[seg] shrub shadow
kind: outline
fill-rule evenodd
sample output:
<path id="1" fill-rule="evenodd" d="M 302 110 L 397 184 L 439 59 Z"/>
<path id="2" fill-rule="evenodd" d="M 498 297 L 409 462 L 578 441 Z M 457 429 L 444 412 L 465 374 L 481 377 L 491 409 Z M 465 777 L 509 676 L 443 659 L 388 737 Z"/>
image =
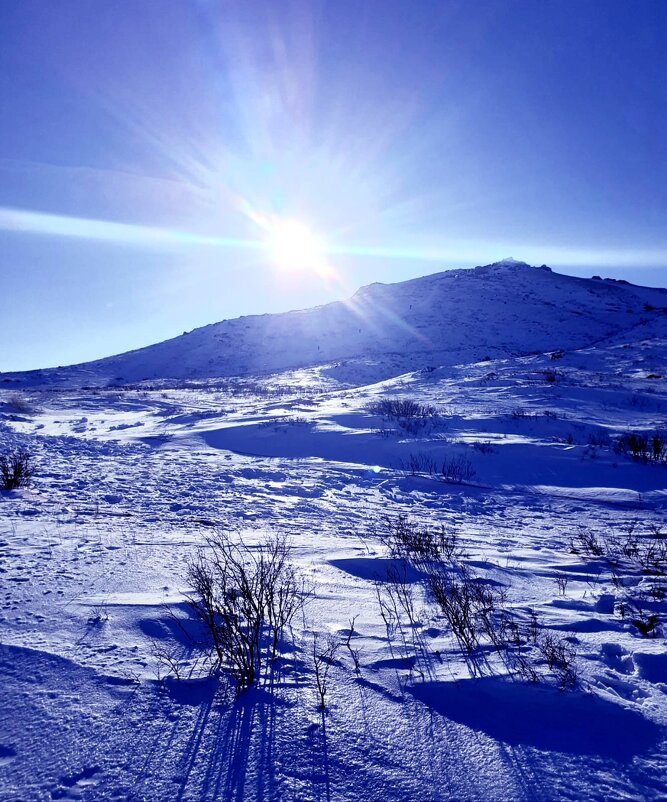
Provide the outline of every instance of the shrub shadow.
<path id="1" fill-rule="evenodd" d="M 410 688 L 414 697 L 445 717 L 507 744 L 531 746 L 541 750 L 583 755 L 598 755 L 625 762 L 656 745 L 662 733 L 661 728 L 635 711 L 592 694 L 562 693 L 553 688 L 526 684 L 489 677 L 458 682 L 430 682 L 418 684 Z"/>

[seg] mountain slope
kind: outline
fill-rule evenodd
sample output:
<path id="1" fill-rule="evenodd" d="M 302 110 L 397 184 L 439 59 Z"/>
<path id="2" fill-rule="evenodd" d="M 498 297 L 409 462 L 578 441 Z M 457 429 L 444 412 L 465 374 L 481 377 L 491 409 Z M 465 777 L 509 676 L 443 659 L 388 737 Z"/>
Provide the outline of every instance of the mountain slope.
<path id="1" fill-rule="evenodd" d="M 361 360 L 385 365 L 379 373 L 384 376 L 430 365 L 477 361 L 485 357 L 585 347 L 599 341 L 665 319 L 667 290 L 645 288 L 611 280 L 573 278 L 509 259 L 472 270 L 452 270 L 395 284 L 374 284 L 360 289 L 351 299 L 297 312 L 243 317 L 212 324 L 155 345 L 81 365 L 4 376 L 30 384 L 92 384 L 125 383 L 166 378 L 201 378 L 264 373 L 346 360 Z M 642 339 L 640 330 L 632 338 Z"/>

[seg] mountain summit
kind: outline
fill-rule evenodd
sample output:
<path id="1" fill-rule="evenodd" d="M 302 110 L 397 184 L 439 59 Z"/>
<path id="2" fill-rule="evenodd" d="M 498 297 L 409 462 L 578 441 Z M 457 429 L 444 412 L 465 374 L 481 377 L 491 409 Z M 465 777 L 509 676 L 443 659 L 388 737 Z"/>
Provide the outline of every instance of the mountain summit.
<path id="1" fill-rule="evenodd" d="M 506 266 L 510 267 L 517 266 L 527 267 L 531 266 L 528 263 L 514 259 L 513 257 L 508 257 L 492 264 L 491 267 L 499 267 Z"/>
<path id="2" fill-rule="evenodd" d="M 638 287 L 622 281 L 574 278 L 508 258 L 492 264 L 464 270 L 451 270 L 394 284 L 374 284 L 361 288 L 348 300 L 288 313 L 242 317 L 212 324 L 163 342 L 123 354 L 75 366 L 3 375 L 4 380 L 29 385 L 105 385 L 164 379 L 202 379 L 227 376 L 258 374 L 344 361 L 366 365 L 365 381 L 374 375 L 379 379 L 428 366 L 475 361 L 485 358 L 582 347 L 635 330 L 632 339 L 641 339 L 641 327 L 650 326 L 652 320 L 666 321 L 667 290 Z"/>

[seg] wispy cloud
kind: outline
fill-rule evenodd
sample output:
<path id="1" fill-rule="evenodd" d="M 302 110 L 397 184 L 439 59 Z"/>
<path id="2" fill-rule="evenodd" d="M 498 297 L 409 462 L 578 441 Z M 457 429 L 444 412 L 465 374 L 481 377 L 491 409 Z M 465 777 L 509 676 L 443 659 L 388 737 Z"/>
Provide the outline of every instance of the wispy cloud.
<path id="1" fill-rule="evenodd" d="M 451 240 L 445 244 L 437 246 L 404 245 L 387 243 L 383 245 L 331 244 L 326 248 L 326 255 L 334 259 L 338 256 L 436 263 L 444 268 L 452 265 L 489 263 L 510 255 L 529 263 L 598 268 L 650 268 L 667 266 L 667 250 L 658 248 L 648 249 L 619 249 L 571 248 L 549 245 L 528 245 L 507 241 Z M 267 251 L 271 247 L 264 238 L 248 239 L 202 234 L 179 230 L 0 207 L 0 230 L 37 235 L 64 237 L 109 242 L 142 248 L 168 249 L 177 247 L 200 246 L 246 250 Z"/>

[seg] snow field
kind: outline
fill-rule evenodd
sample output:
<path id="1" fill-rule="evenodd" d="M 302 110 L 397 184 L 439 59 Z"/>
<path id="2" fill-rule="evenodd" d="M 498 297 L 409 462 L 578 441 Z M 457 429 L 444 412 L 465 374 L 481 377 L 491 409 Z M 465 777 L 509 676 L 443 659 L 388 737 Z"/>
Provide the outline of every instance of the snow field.
<path id="1" fill-rule="evenodd" d="M 638 340 L 567 351 L 555 360 L 548 353 L 447 365 L 352 387 L 353 365 L 341 384 L 332 365 L 257 378 L 119 389 L 20 390 L 27 407 L 16 410 L 16 388 L 0 391 L 0 443 L 4 450 L 25 446 L 34 456 L 36 475 L 31 487 L 0 496 L 0 800 L 425 799 L 664 799 L 667 656 L 664 649 L 664 577 L 645 573 L 631 558 L 610 565 L 615 538 L 622 546 L 634 521 L 642 543 L 667 530 L 665 467 L 636 463 L 611 447 L 622 430 L 664 428 L 667 393 L 651 373 L 666 375 L 664 342 Z M 535 685 L 516 678 L 487 650 L 490 668 L 473 670 L 456 645 L 444 616 L 425 593 L 418 572 L 406 577 L 415 601 L 415 622 L 403 619 L 390 639 L 379 611 L 375 587 L 392 563 L 379 535 L 383 518 L 401 515 L 424 527 L 442 524 L 457 534 L 471 570 L 491 587 L 507 586 L 508 605 L 522 622 L 534 611 L 544 631 L 566 639 L 577 652 L 578 687 L 562 693 L 543 664 L 546 680 Z M 206 676 L 200 653 L 185 634 L 199 636 L 186 601 L 186 560 L 209 533 L 228 528 L 250 543 L 271 530 L 290 536 L 294 561 L 315 591 L 272 671 L 237 702 L 227 682 Z M 324 716 L 318 711 L 311 655 L 313 631 L 340 638 Z M 416 426 L 368 412 L 370 403 L 385 398 L 409 398 L 438 408 Z M 655 614 L 659 621 L 647 637 L 632 622 L 631 605 L 641 595 L 645 618 Z M 474 473 L 463 481 L 442 478 L 442 464 L 454 457 L 466 462 Z M 600 555 L 587 550 L 581 534 L 592 533 L 605 547 Z M 176 679 L 159 655 L 175 655 L 184 678 Z M 359 673 L 345 644 L 352 618 Z"/>

